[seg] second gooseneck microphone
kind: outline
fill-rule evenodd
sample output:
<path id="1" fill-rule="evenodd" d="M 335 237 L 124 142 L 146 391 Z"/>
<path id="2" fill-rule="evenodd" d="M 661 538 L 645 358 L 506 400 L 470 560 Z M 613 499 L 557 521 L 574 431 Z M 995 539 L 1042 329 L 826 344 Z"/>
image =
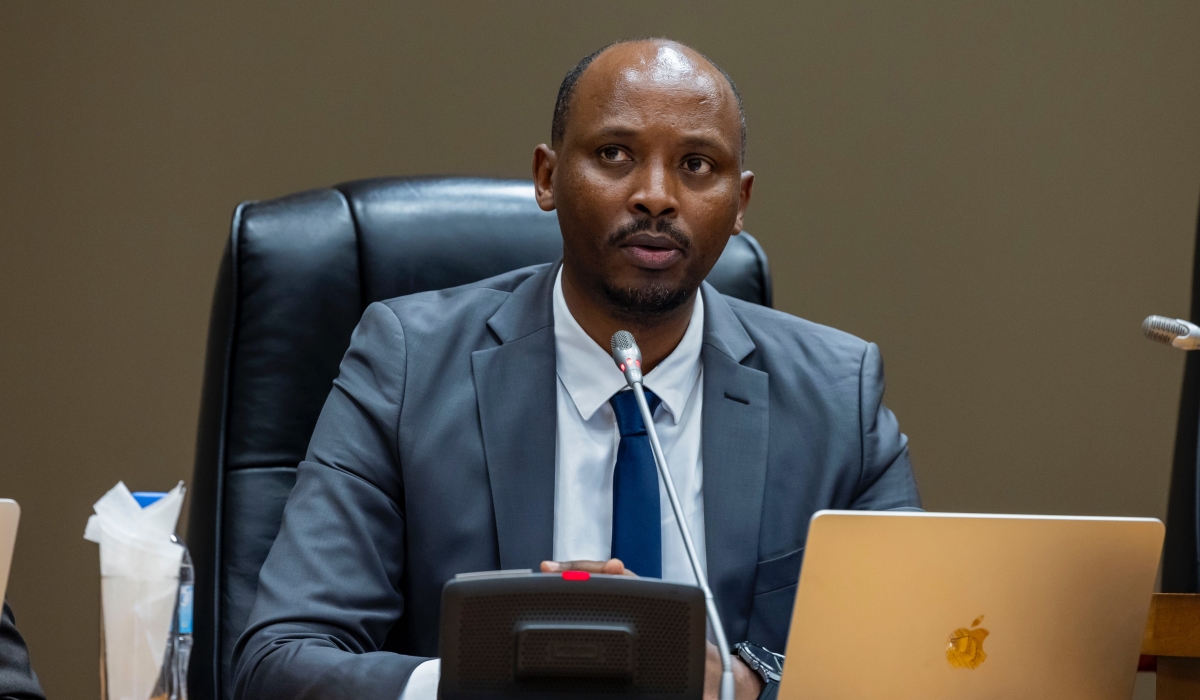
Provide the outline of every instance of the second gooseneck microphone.
<path id="1" fill-rule="evenodd" d="M 1200 349 L 1200 327 L 1183 319 L 1175 319 L 1168 317 L 1153 315 L 1146 318 L 1142 323 L 1143 332 L 1147 338 L 1185 350 L 1193 350 Z"/>
<path id="2" fill-rule="evenodd" d="M 686 524 L 673 481 L 666 462 L 642 385 L 641 353 L 631 332 L 621 330 L 613 335 L 610 342 L 612 357 L 624 375 L 629 387 L 634 393 L 651 445 L 657 469 L 666 491 L 677 523 L 694 576 L 705 597 L 707 615 L 711 625 L 722 663 L 722 673 L 719 700 L 734 700 L 734 682 L 730 650 L 713 595 L 701 568 L 690 532 Z"/>

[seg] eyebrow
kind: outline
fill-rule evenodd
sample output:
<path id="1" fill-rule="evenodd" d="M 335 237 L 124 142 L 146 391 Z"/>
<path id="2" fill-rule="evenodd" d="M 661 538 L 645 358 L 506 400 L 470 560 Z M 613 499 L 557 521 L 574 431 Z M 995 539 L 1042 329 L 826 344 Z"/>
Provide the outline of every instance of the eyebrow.
<path id="1" fill-rule="evenodd" d="M 606 137 L 625 138 L 634 136 L 638 133 L 636 130 L 626 127 L 621 127 L 614 126 L 602 128 L 596 134 L 601 137 Z"/>
<path id="2" fill-rule="evenodd" d="M 730 146 L 730 144 L 726 144 L 723 140 L 701 135 L 692 135 L 683 137 L 683 142 L 685 145 L 699 147 L 707 147 L 721 150 Z"/>
<path id="3" fill-rule="evenodd" d="M 684 145 L 695 147 L 705 147 L 720 150 L 737 150 L 732 145 L 719 138 L 701 134 L 692 134 L 683 136 L 682 141 Z M 638 135 L 638 130 L 627 127 L 618 126 L 603 127 L 595 134 L 602 138 L 630 138 Z"/>

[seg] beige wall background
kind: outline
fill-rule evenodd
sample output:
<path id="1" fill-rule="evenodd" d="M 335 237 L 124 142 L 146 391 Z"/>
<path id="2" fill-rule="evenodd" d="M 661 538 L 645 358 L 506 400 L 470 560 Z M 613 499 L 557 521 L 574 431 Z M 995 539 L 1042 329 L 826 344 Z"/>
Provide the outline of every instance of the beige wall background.
<path id="1" fill-rule="evenodd" d="M 696 45 L 735 75 L 746 98 L 756 192 L 747 223 L 771 256 L 778 307 L 880 343 L 889 369 L 888 401 L 908 434 L 926 506 L 938 510 L 1163 516 L 1183 355 L 1140 339 L 1138 324 L 1146 313 L 1187 314 L 1200 177 L 1200 5 L 1191 0 L 976 3 L 946 1 L 663 2 L 209 3 L 132 1 L 120 3 L 0 2 L 0 496 L 17 498 L 25 508 L 9 594 L 47 690 L 55 698 L 97 697 L 98 569 L 95 547 L 81 538 L 91 504 L 120 478 L 136 489 L 163 489 L 190 477 L 210 294 L 235 204 L 368 176 L 440 173 L 527 177 L 533 146 L 547 138 L 556 85 L 577 58 L 618 37 L 665 34 Z"/>

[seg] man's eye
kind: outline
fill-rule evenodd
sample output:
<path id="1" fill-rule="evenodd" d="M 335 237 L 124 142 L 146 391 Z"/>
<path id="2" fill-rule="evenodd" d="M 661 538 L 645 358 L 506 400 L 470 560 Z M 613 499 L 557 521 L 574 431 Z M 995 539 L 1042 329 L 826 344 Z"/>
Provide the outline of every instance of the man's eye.
<path id="1" fill-rule="evenodd" d="M 706 173 L 712 171 L 712 166 L 706 159 L 699 157 L 690 157 L 685 159 L 683 165 L 685 170 L 694 173 Z"/>
<path id="2" fill-rule="evenodd" d="M 599 154 L 603 160 L 614 162 L 627 161 L 632 159 L 620 148 L 615 146 L 607 146 L 600 149 Z"/>

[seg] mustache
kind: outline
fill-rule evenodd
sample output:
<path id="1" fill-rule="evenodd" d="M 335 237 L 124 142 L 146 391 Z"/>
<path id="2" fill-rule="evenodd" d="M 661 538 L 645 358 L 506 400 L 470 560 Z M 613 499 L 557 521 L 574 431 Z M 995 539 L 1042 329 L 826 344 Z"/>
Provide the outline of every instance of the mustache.
<path id="1" fill-rule="evenodd" d="M 661 219 L 641 218 L 617 228 L 608 238 L 608 244 L 614 246 L 619 245 L 629 238 L 639 233 L 652 231 L 666 236 L 682 250 L 686 252 L 691 247 L 690 239 L 674 225 L 673 221 L 669 219 Z"/>

